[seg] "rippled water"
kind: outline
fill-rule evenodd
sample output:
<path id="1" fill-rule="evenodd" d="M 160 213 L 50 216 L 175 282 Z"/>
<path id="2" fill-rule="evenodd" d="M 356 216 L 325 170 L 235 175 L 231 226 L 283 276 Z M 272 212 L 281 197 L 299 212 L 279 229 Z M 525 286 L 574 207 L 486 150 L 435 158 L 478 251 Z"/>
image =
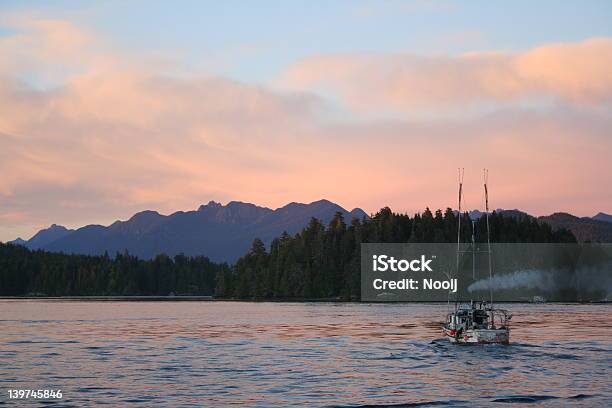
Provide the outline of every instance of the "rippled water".
<path id="1" fill-rule="evenodd" d="M 494 406 L 534 403 L 540 406 L 612 406 L 612 334 L 610 305 L 508 305 L 514 314 L 510 345 L 474 346 L 449 345 L 441 336 L 440 326 L 446 312 L 446 305 L 424 304 L 376 304 L 193 302 L 110 302 L 0 301 L 0 403 L 23 405 L 24 401 L 8 401 L 7 389 L 61 389 L 65 398 L 57 403 L 64 406 L 87 406 L 104 403 L 114 406 L 220 406 L 235 404 L 270 406 L 306 405 L 313 406 L 409 405 Z"/>

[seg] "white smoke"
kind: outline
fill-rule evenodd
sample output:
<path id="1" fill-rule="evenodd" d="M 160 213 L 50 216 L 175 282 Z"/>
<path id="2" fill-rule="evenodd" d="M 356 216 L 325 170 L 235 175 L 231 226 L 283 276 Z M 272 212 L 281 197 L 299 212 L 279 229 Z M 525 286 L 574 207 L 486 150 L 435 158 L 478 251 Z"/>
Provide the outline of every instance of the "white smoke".
<path id="1" fill-rule="evenodd" d="M 524 270 L 508 274 L 495 276 L 475 282 L 468 287 L 469 292 L 477 291 L 492 290 L 517 289 L 521 288 L 530 289 L 537 289 L 545 291 L 552 291 L 558 288 L 559 278 L 558 272 L 537 270 Z"/>
<path id="2" fill-rule="evenodd" d="M 577 300 L 612 300 L 612 263 L 607 260 L 596 262 L 591 262 L 587 259 L 572 268 L 532 269 L 525 269 L 506 274 L 496 275 L 491 278 L 478 280 L 467 287 L 468 292 L 510 290 L 514 289 L 533 290 L 551 295 L 558 294 L 565 289 L 575 292 Z"/>

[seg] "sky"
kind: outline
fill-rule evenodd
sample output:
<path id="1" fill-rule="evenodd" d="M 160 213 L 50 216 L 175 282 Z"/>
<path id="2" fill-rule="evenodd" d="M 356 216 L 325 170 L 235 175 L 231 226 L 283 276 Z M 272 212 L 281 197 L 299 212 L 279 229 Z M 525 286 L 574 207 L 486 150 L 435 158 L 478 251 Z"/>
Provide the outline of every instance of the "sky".
<path id="1" fill-rule="evenodd" d="M 583 216 L 612 211 L 612 8 L 608 1 L 518 1 L 503 4 L 485 1 L 223 1 L 89 1 L 0 1 L 0 241 L 29 236 L 53 223 L 76 227 L 91 223 L 108 224 L 149 208 L 165 214 L 193 209 L 209 201 L 243 201 L 274 208 L 293 202 L 310 202 L 326 197 L 348 209 L 359 207 L 370 213 L 384 206 L 406 213 L 456 206 L 457 168 L 465 168 L 465 208 L 482 207 L 482 168 L 489 168 L 490 202 L 493 208 L 518 208 L 538 216 L 561 211 Z"/>

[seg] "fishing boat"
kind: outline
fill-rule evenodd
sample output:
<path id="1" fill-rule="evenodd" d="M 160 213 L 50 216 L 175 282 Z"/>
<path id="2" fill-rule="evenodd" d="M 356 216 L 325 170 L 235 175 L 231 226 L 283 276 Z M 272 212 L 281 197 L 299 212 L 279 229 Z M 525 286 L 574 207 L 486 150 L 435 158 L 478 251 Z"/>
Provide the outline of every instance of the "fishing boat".
<path id="1" fill-rule="evenodd" d="M 459 305 L 454 312 L 448 314 L 446 322 L 444 326 L 444 333 L 451 343 L 480 344 L 509 344 L 509 339 L 510 331 L 509 322 L 511 315 L 507 310 L 494 308 L 485 301 L 473 301 L 466 305 Z"/>
<path id="2" fill-rule="evenodd" d="M 512 316 L 507 310 L 494 308 L 492 288 L 489 292 L 489 301 L 471 299 L 467 302 L 463 301 L 457 295 L 454 304 L 454 310 L 448 314 L 442 330 L 451 343 L 474 344 L 509 344 L 510 334 L 509 322 Z M 485 251 L 478 251 L 476 247 L 475 230 L 475 221 L 472 221 L 472 229 L 471 244 L 468 251 L 461 251 L 461 220 L 462 214 L 461 210 L 463 187 L 463 169 L 459 169 L 459 195 L 458 218 L 457 253 L 457 272 L 459 276 L 460 260 L 461 255 L 469 251 L 472 256 L 472 269 L 473 279 L 476 279 L 476 262 L 475 258 L 477 252 L 484 252 L 488 257 L 489 279 L 492 275 L 488 195 L 488 172 L 485 168 L 483 173 L 484 185 L 484 193 L 487 241 Z"/>

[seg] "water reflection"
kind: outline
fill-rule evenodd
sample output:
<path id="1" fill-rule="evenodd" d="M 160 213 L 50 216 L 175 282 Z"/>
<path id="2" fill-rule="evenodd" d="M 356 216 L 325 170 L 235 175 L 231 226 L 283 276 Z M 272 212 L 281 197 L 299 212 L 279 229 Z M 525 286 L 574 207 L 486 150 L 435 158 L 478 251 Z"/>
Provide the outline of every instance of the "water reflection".
<path id="1" fill-rule="evenodd" d="M 228 404 L 346 406 L 393 404 L 435 404 L 488 406 L 492 403 L 516 403 L 535 402 L 547 407 L 561 404 L 608 405 L 612 386 L 609 377 L 612 347 L 608 305 L 509 305 L 514 314 L 511 346 L 454 346 L 441 339 L 441 324 L 447 305 L 247 303 L 229 302 L 84 302 L 4 301 L 0 303 L 0 382 L 2 389 L 1 401 L 7 402 L 8 388 L 63 389 L 62 405 L 83 406 L 104 401 L 110 405 L 163 406 L 224 406 Z"/>

